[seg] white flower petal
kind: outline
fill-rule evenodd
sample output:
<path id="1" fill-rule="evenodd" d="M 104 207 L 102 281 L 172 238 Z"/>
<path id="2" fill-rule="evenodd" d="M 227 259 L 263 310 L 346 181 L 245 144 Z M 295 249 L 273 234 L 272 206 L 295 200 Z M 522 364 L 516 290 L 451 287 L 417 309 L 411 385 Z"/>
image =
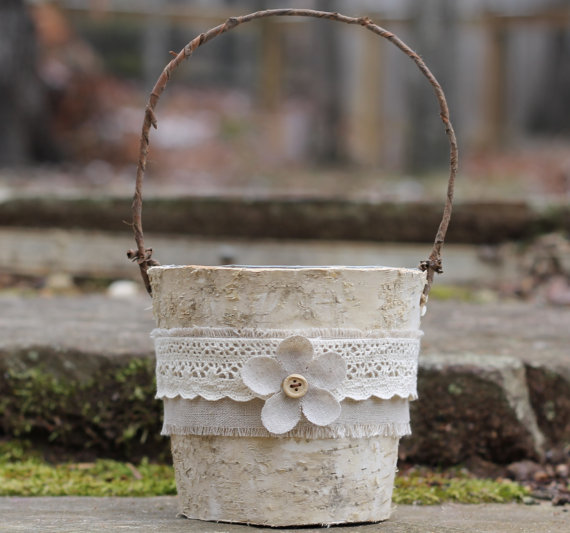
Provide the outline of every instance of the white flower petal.
<path id="1" fill-rule="evenodd" d="M 291 430 L 296 426 L 300 419 L 301 413 L 301 406 L 299 400 L 290 398 L 281 392 L 271 397 L 266 401 L 261 413 L 261 419 L 264 426 L 269 432 L 276 434 L 282 434 Z"/>
<path id="2" fill-rule="evenodd" d="M 308 393 L 301 399 L 302 410 L 306 418 L 315 425 L 324 426 L 328 425 L 335 421 L 340 416 L 341 410 L 341 405 L 329 391 L 315 387 L 310 387 Z"/>
<path id="3" fill-rule="evenodd" d="M 307 370 L 307 378 L 310 384 L 322 388 L 329 390 L 336 389 L 346 377 L 347 369 L 345 360 L 339 354 L 331 352 L 327 352 L 311 362 Z"/>
<path id="4" fill-rule="evenodd" d="M 277 358 L 282 364 L 288 374 L 305 372 L 313 357 L 313 348 L 311 343 L 307 338 L 300 336 L 292 336 L 281 342 L 277 349 Z"/>
<path id="5" fill-rule="evenodd" d="M 281 390 L 281 385 L 283 380 L 287 375 L 282 365 L 275 359 L 262 356 L 254 357 L 246 361 L 242 370 L 241 374 L 244 384 L 256 394 L 264 396 L 276 393 Z"/>

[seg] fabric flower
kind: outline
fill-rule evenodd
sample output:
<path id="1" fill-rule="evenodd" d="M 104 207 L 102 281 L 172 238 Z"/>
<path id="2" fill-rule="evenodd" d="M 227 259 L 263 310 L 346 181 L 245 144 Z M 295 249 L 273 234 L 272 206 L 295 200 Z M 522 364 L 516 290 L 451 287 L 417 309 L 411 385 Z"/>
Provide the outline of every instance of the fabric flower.
<path id="1" fill-rule="evenodd" d="M 245 385 L 258 396 L 264 397 L 268 396 L 261 413 L 262 424 L 270 432 L 276 434 L 286 433 L 294 428 L 301 419 L 301 411 L 311 423 L 321 426 L 329 425 L 339 417 L 341 410 L 340 404 L 330 391 L 338 387 L 346 377 L 346 363 L 338 353 L 327 352 L 314 360 L 313 346 L 307 338 L 300 336 L 292 336 L 281 342 L 277 349 L 276 358 L 262 356 L 249 359 L 245 364 L 242 371 L 242 379 Z"/>

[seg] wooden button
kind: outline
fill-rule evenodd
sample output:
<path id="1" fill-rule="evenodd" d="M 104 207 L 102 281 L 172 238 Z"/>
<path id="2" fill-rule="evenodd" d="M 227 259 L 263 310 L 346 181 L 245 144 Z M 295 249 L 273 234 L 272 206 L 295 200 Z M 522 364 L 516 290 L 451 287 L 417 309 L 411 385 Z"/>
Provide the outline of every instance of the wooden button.
<path id="1" fill-rule="evenodd" d="M 307 393 L 308 389 L 308 383 L 306 379 L 301 375 L 297 374 L 291 374 L 284 379 L 282 385 L 283 390 L 285 394 L 289 397 L 294 398 L 301 398 Z"/>

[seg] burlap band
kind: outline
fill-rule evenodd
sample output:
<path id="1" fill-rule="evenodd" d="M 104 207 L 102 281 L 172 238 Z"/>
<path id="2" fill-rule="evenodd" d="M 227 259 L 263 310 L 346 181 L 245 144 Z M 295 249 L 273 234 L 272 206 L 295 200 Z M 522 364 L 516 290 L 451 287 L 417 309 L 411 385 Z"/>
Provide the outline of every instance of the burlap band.
<path id="1" fill-rule="evenodd" d="M 261 412 L 264 402 L 259 399 L 243 402 L 237 402 L 227 398 L 215 401 L 210 401 L 200 398 L 190 400 L 177 397 L 172 399 L 164 398 L 164 422 L 162 435 L 206 435 L 276 437 L 264 428 L 261 422 Z M 410 433 L 408 399 L 395 398 L 388 400 L 371 398 L 363 401 L 345 400 L 341 402 L 341 415 L 334 423 L 327 426 L 316 426 L 303 420 L 291 431 L 280 436 L 286 437 L 317 438 L 367 437 L 381 435 L 399 438 Z"/>

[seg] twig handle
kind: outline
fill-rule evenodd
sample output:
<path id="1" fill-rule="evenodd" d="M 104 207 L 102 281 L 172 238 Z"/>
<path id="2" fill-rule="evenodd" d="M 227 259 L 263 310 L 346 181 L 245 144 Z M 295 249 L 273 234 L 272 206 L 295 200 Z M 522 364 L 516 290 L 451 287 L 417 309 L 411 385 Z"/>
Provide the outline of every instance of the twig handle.
<path id="1" fill-rule="evenodd" d="M 442 272 L 441 252 L 451 216 L 455 180 L 458 162 L 458 151 L 456 137 L 450 120 L 448 107 L 444 93 L 439 83 L 420 57 L 416 53 L 394 34 L 377 25 L 368 17 L 350 17 L 337 13 L 303 9 L 274 9 L 261 11 L 238 17 L 231 17 L 225 22 L 197 36 L 184 47 L 166 66 L 159 77 L 151 93 L 146 107 L 140 142 L 135 192 L 132 205 L 132 225 L 137 246 L 136 250 L 129 250 L 127 254 L 130 259 L 137 262 L 147 291 L 151 294 L 151 287 L 147 272 L 148 268 L 160 264 L 151 258 L 152 248 L 145 248 L 142 224 L 142 186 L 149 148 L 149 136 L 151 126 L 157 129 L 157 122 L 154 111 L 159 99 L 175 69 L 199 47 L 216 37 L 252 20 L 276 16 L 299 16 L 326 19 L 351 24 L 359 25 L 388 40 L 413 60 L 416 65 L 432 86 L 439 104 L 441 117 L 450 146 L 450 168 L 446 199 L 443 214 L 429 259 L 420 262 L 420 268 L 427 272 L 427 281 L 422 297 L 422 304 L 427 300 L 435 274 Z"/>

